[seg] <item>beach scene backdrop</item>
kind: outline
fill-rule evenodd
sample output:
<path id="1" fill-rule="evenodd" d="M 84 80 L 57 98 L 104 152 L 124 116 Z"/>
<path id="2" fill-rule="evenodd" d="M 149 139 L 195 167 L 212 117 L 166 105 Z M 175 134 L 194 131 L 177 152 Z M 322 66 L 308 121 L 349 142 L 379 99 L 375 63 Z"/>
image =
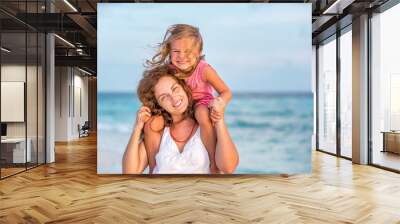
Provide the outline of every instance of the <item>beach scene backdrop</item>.
<path id="1" fill-rule="evenodd" d="M 246 3 L 234 4 L 215 3 L 211 4 L 200 3 L 180 4 L 122 4 L 100 3 L 98 9 L 98 122 L 97 154 L 98 162 L 97 170 L 99 174 L 122 174 L 122 158 L 134 125 L 136 112 L 141 106 L 135 91 L 145 69 L 145 61 L 154 55 L 168 27 L 174 24 L 183 23 L 198 27 L 203 39 L 203 52 L 205 59 L 216 71 L 233 92 L 233 98 L 226 109 L 225 117 L 230 133 L 239 152 L 240 162 L 235 173 L 248 174 L 307 173 L 311 171 L 311 137 L 313 133 L 313 101 L 311 73 L 311 4 L 250 4 Z"/>
<path id="2" fill-rule="evenodd" d="M 313 129 L 313 97 L 309 94 L 261 93 L 255 94 L 237 93 L 226 110 L 225 118 L 231 135 L 240 155 L 240 163 L 235 173 L 247 174 L 282 173 L 306 173 L 310 171 L 311 136 Z M 122 157 L 133 128 L 136 112 L 140 106 L 140 102 L 134 93 L 99 93 L 98 115 L 99 119 L 98 127 L 99 131 L 98 138 L 98 145 L 102 146 L 101 163 L 105 173 L 122 173 Z"/>

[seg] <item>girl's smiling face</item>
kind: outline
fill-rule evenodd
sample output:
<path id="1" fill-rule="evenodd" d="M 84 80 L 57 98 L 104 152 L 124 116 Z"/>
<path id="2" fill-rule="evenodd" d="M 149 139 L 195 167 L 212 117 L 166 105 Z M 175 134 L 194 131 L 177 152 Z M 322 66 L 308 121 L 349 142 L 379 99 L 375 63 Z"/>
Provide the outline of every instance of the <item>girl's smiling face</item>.
<path id="1" fill-rule="evenodd" d="M 182 115 L 186 110 L 188 106 L 188 97 L 185 91 L 181 85 L 175 80 L 171 77 L 166 76 L 161 78 L 154 87 L 154 95 L 157 100 L 158 104 L 168 112 L 171 116 L 178 115 Z"/>
<path id="2" fill-rule="evenodd" d="M 197 63 L 200 56 L 200 52 L 198 44 L 195 40 L 194 38 L 182 38 L 174 40 L 171 43 L 171 51 L 170 53 L 171 63 L 179 69 L 184 72 L 190 71 L 196 64 Z"/>

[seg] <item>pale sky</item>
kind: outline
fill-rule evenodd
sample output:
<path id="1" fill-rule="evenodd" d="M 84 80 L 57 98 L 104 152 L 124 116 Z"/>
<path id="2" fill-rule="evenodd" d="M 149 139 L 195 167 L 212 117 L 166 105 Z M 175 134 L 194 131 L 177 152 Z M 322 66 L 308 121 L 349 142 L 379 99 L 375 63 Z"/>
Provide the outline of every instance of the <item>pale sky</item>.
<path id="1" fill-rule="evenodd" d="M 311 3 L 292 3 L 288 4 L 266 3 L 186 3 L 98 3 L 98 40 L 98 92 L 136 92 L 136 88 L 144 70 L 143 63 L 154 55 L 156 44 L 161 42 L 167 28 L 171 25 L 179 23 L 189 24 L 199 28 L 204 41 L 203 53 L 206 57 L 206 61 L 213 67 L 230 88 L 234 92 L 311 92 L 311 60 L 312 56 L 311 25 Z"/>

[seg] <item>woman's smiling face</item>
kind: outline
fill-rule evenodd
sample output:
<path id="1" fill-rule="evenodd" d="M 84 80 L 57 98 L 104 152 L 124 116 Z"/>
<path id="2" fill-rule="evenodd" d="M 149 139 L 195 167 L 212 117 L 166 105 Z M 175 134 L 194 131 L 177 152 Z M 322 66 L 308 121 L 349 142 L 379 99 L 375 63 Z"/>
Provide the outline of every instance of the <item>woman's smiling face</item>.
<path id="1" fill-rule="evenodd" d="M 186 110 L 188 106 L 188 97 L 185 91 L 181 85 L 173 78 L 169 76 L 165 76 L 160 78 L 157 83 L 154 87 L 154 94 L 157 100 L 158 104 L 168 112 L 171 116 L 176 115 L 182 115 Z"/>

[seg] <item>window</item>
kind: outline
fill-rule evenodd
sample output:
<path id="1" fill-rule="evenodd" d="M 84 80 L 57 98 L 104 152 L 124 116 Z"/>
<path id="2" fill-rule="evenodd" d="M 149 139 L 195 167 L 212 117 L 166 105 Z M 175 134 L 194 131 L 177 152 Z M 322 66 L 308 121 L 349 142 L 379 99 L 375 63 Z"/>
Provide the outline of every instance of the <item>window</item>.
<path id="1" fill-rule="evenodd" d="M 46 56 L 45 49 L 45 35 L 38 30 L 23 23 L 10 16 L 0 12 L 0 17 L 10 22 L 0 24 L 0 36 L 1 54 L 0 61 L 1 73 L 0 78 L 2 90 L 1 91 L 1 104 L 0 108 L 1 114 L 12 115 L 18 115 L 16 120 L 11 118 L 14 116 L 5 116 L 1 118 L 1 125 L 5 128 L 0 147 L 0 179 L 39 165 L 45 163 L 45 60 Z M 24 2 L 10 2 L 0 3 L 0 6 L 9 6 L 14 9 L 19 13 L 44 13 L 43 9 L 44 1 Z M 22 102 L 18 106 L 20 113 L 10 108 L 6 103 L 7 99 L 11 99 L 13 95 L 15 99 L 21 99 L 13 103 Z"/>
<path id="2" fill-rule="evenodd" d="M 348 31 L 343 31 L 340 37 L 340 123 L 340 154 L 345 157 L 352 158 L 352 38 L 351 25 Z"/>
<path id="3" fill-rule="evenodd" d="M 372 44 L 372 49 L 371 96 L 371 119 L 372 123 L 371 127 L 372 147 L 372 163 L 381 166 L 397 170 L 400 170 L 400 76 L 400 66 L 398 54 L 400 51 L 400 34 L 398 31 L 398 22 L 400 19 L 400 4 L 399 4 L 381 13 L 373 15 L 371 20 Z"/>
<path id="4" fill-rule="evenodd" d="M 336 153 L 336 43 L 335 36 L 333 36 L 325 43 L 319 46 L 318 51 L 318 112 L 318 149 L 332 153 Z"/>

